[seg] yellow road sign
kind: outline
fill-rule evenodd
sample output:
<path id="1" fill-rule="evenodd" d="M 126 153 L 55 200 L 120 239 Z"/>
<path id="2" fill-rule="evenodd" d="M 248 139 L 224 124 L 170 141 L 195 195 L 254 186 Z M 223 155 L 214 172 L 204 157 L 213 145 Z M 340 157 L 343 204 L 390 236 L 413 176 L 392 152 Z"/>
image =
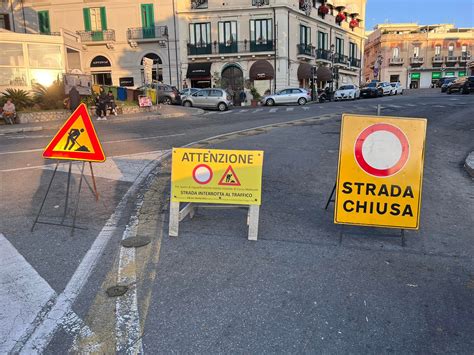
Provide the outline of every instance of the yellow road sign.
<path id="1" fill-rule="evenodd" d="M 178 148 L 174 148 L 172 155 L 172 174 L 171 178 L 173 202 L 192 202 L 226 204 L 261 205 L 261 186 L 264 151 L 254 151 Z"/>
<path id="2" fill-rule="evenodd" d="M 420 216 L 426 127 L 427 123 L 426 119 L 416 118 L 372 116 L 367 116 L 344 114 L 342 118 L 335 209 L 335 223 L 410 229 L 418 229 Z"/>

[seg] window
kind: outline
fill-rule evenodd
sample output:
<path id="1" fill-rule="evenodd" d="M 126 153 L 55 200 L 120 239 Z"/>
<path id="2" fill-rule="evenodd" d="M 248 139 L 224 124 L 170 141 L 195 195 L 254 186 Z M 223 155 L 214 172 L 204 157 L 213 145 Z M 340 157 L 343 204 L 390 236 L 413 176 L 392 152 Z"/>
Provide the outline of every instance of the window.
<path id="1" fill-rule="evenodd" d="M 50 28 L 49 11 L 38 11 L 38 15 L 39 31 L 42 34 L 50 34 L 51 32 Z"/>
<path id="2" fill-rule="evenodd" d="M 461 47 L 461 51 L 464 55 L 467 51 L 467 45 L 462 45 Z"/>
<path id="3" fill-rule="evenodd" d="M 0 43 L 0 51 L 2 54 L 0 57 L 0 65 L 5 66 L 24 66 L 23 48 L 22 44 L 16 43 L 15 44 L 11 43 Z"/>
<path id="4" fill-rule="evenodd" d="M 6 29 L 7 30 L 11 30 L 10 23 L 10 19 L 8 14 L 0 14 L 0 28 Z"/>
<path id="5" fill-rule="evenodd" d="M 211 44 L 211 27 L 210 23 L 194 23 L 190 25 L 190 41 L 191 45 L 198 47 L 205 47 Z"/>
<path id="6" fill-rule="evenodd" d="M 85 31 L 101 32 L 107 29 L 106 11 L 105 7 L 97 7 L 93 8 L 84 8 L 83 10 Z"/>
<path id="7" fill-rule="evenodd" d="M 436 45 L 435 48 L 435 56 L 440 56 L 441 54 L 441 47 L 440 45 Z"/>
<path id="8" fill-rule="evenodd" d="M 269 5 L 269 0 L 252 0 L 252 6 L 258 6 Z"/>
<path id="9" fill-rule="evenodd" d="M 109 72 L 105 73 L 93 73 L 93 80 L 94 84 L 100 85 L 111 86 L 112 84 L 112 80 L 111 73 Z"/>
<path id="10" fill-rule="evenodd" d="M 392 54 L 392 58 L 399 58 L 400 54 L 400 51 L 398 47 L 394 47 L 396 48 L 393 48 Z"/>
<path id="11" fill-rule="evenodd" d="M 399 75 L 390 75 L 390 82 L 394 83 L 395 82 L 399 82 L 399 77 L 400 79 Z"/>
<path id="12" fill-rule="evenodd" d="M 150 28 L 154 27 L 154 13 L 153 4 L 142 4 L 141 6 L 142 20 L 142 26 L 145 28 Z"/>
<path id="13" fill-rule="evenodd" d="M 235 21 L 227 21 L 223 22 L 219 22 L 218 26 L 219 34 L 219 44 L 225 44 L 225 45 L 229 46 L 233 44 L 237 41 L 237 22 Z"/>
<path id="14" fill-rule="evenodd" d="M 449 44 L 448 49 L 448 56 L 453 56 L 454 54 L 454 44 Z"/>
<path id="15" fill-rule="evenodd" d="M 352 42 L 350 42 L 349 45 L 349 54 L 350 58 L 357 59 L 358 55 L 358 47 L 356 43 Z"/>
<path id="16" fill-rule="evenodd" d="M 300 44 L 307 45 L 309 45 L 311 42 L 311 28 L 303 25 L 300 25 Z"/>
<path id="17" fill-rule="evenodd" d="M 420 48 L 419 46 L 415 46 L 413 52 L 413 57 L 417 58 L 418 57 L 419 57 Z"/>
<path id="18" fill-rule="evenodd" d="M 344 54 L 344 40 L 336 37 L 336 45 L 335 52 L 339 54 Z"/>
<path id="19" fill-rule="evenodd" d="M 219 90 L 210 90 L 210 95 L 208 96 L 215 97 L 220 97 L 222 96 L 222 92 Z"/>
<path id="20" fill-rule="evenodd" d="M 318 34 L 318 49 L 320 49 L 327 50 L 328 46 L 328 34 L 324 32 L 319 31 Z"/>
<path id="21" fill-rule="evenodd" d="M 28 44 L 29 65 L 33 68 L 62 69 L 62 60 L 61 47 L 56 45 L 34 44 Z"/>
<path id="22" fill-rule="evenodd" d="M 262 20 L 251 20 L 250 23 L 251 41 L 257 42 L 261 44 L 267 43 L 268 41 L 272 41 L 273 38 L 272 33 L 272 19 L 264 19 Z"/>

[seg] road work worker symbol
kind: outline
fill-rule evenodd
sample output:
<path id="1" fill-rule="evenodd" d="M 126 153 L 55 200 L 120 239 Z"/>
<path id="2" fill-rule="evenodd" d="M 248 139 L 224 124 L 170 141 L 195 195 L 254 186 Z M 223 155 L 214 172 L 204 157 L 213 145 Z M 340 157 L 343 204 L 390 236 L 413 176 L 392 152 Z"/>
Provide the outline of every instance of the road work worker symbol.
<path id="1" fill-rule="evenodd" d="M 363 116 L 345 114 L 342 119 L 339 158 L 338 176 L 336 190 L 335 223 L 410 229 L 418 229 L 419 225 L 421 202 L 425 139 L 426 133 L 426 119 L 397 117 Z"/>
<path id="2" fill-rule="evenodd" d="M 85 105 L 81 104 L 73 113 L 58 132 L 43 153 L 43 157 L 47 158 L 58 159 L 86 161 L 97 162 L 101 162 L 105 161 L 105 156 Z"/>
<path id="3" fill-rule="evenodd" d="M 227 150 L 183 148 L 174 148 L 172 156 L 172 172 L 171 181 L 172 195 L 171 202 L 178 202 L 212 203 L 220 204 L 261 205 L 261 191 L 263 160 L 264 151 Z"/>

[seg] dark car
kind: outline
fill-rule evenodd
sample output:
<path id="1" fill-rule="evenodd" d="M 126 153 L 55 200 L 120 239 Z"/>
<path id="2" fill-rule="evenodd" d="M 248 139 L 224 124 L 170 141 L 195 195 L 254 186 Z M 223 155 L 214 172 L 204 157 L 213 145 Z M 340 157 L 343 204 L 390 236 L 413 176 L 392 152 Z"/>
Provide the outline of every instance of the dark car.
<path id="1" fill-rule="evenodd" d="M 474 92 L 474 76 L 470 76 L 468 77 L 464 77 L 460 78 L 455 81 L 448 87 L 447 91 L 448 95 L 454 92 L 459 92 L 462 94 L 469 94 L 470 92 Z"/>
<path id="2" fill-rule="evenodd" d="M 457 78 L 452 76 L 448 76 L 446 77 L 441 78 L 437 81 L 436 86 L 440 88 L 441 88 L 444 83 L 448 80 L 452 80 L 451 81 L 456 79 Z"/>
<path id="3" fill-rule="evenodd" d="M 453 77 L 451 78 L 444 78 L 443 83 L 441 86 L 441 92 L 446 92 L 448 88 L 456 79 L 457 78 Z"/>
<path id="4" fill-rule="evenodd" d="M 138 89 L 143 90 L 148 87 L 157 90 L 157 96 L 158 102 L 166 105 L 175 104 L 181 104 L 181 99 L 180 94 L 176 87 L 165 84 L 158 83 L 154 83 L 147 86 L 143 86 Z"/>
<path id="5" fill-rule="evenodd" d="M 375 82 L 371 82 L 365 86 L 360 89 L 360 97 L 365 98 L 376 97 L 383 96 L 383 91 L 380 87 L 380 83 Z"/>

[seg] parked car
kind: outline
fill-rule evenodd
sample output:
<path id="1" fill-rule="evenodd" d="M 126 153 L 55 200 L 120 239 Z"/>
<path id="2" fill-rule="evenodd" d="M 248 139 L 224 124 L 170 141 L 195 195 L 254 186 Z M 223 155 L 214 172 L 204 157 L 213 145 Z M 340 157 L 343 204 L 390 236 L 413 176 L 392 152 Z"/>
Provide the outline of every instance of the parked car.
<path id="1" fill-rule="evenodd" d="M 296 103 L 300 105 L 304 105 L 311 100 L 311 93 L 301 88 L 288 88 L 279 91 L 272 95 L 263 96 L 261 99 L 261 104 L 263 105 L 272 106 L 278 104 L 287 104 Z"/>
<path id="2" fill-rule="evenodd" d="M 383 94 L 383 90 L 379 87 L 380 83 L 374 82 L 372 82 L 361 88 L 360 92 L 360 96 L 364 98 L 377 97 L 382 96 Z"/>
<path id="3" fill-rule="evenodd" d="M 381 82 L 380 84 L 379 82 L 379 87 L 382 91 L 382 95 L 391 95 L 393 89 L 390 83 L 386 82 Z"/>
<path id="4" fill-rule="evenodd" d="M 447 91 L 448 95 L 454 92 L 459 92 L 462 94 L 469 94 L 470 92 L 474 92 L 474 76 L 471 76 L 467 77 L 463 77 L 456 80 L 448 87 Z"/>
<path id="5" fill-rule="evenodd" d="M 223 89 L 218 89 L 214 88 L 212 89 L 202 89 L 186 97 L 183 101 L 183 105 L 187 107 L 191 107 L 212 108 L 217 109 L 220 111 L 226 111 L 229 107 L 233 106 L 233 103 L 231 95 Z"/>
<path id="6" fill-rule="evenodd" d="M 440 78 L 437 83 L 437 87 L 441 88 L 442 86 L 445 82 L 445 81 L 449 80 L 453 81 L 456 80 L 456 77 L 452 76 L 445 76 L 447 77 Z"/>
<path id="7" fill-rule="evenodd" d="M 139 90 L 144 90 L 147 88 L 151 88 L 157 90 L 157 98 L 158 102 L 166 105 L 175 104 L 181 104 L 181 99 L 180 94 L 176 87 L 171 86 L 166 84 L 156 83 L 140 87 Z"/>
<path id="8" fill-rule="evenodd" d="M 187 89 L 182 89 L 180 92 L 181 100 L 184 101 L 184 100 L 187 96 L 191 95 L 200 90 L 201 89 L 195 88 L 185 88 Z"/>
<path id="9" fill-rule="evenodd" d="M 350 84 L 348 85 L 344 85 L 340 87 L 335 91 L 334 98 L 335 101 L 347 99 L 355 100 L 360 98 L 360 90 L 356 85 Z"/>
<path id="10" fill-rule="evenodd" d="M 393 82 L 389 84 L 392 86 L 392 90 L 391 94 L 393 95 L 397 95 L 399 94 L 403 95 L 404 90 L 400 83 L 398 82 Z"/>
<path id="11" fill-rule="evenodd" d="M 445 78 L 442 85 L 441 86 L 441 92 L 446 92 L 447 90 L 452 84 L 456 79 L 455 77 L 451 77 L 449 78 Z"/>

